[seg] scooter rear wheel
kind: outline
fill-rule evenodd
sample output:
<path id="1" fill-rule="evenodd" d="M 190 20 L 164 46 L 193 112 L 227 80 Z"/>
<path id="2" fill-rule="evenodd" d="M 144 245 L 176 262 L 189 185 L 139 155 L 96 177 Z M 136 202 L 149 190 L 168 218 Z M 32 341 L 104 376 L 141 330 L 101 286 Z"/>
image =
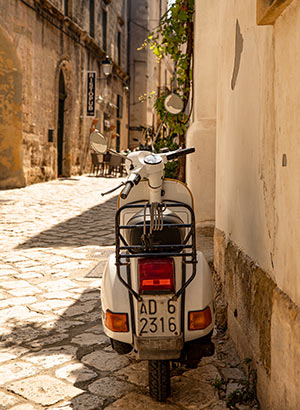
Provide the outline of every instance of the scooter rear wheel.
<path id="1" fill-rule="evenodd" d="M 154 399 L 161 402 L 165 401 L 170 394 L 170 364 L 169 360 L 149 360 L 148 363 L 149 382 L 149 386 L 150 396 Z"/>

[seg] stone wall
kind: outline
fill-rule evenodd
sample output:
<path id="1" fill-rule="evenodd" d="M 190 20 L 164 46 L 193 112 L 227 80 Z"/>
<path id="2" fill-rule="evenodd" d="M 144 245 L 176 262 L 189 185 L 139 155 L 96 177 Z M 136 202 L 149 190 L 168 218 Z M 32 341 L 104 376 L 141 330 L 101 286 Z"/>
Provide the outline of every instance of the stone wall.
<path id="1" fill-rule="evenodd" d="M 24 174 L 22 185 L 57 178 L 58 172 L 59 76 L 62 71 L 65 88 L 63 118 L 62 168 L 61 175 L 68 176 L 88 172 L 90 165 L 89 133 L 93 118 L 86 116 L 86 78 L 88 70 L 95 71 L 98 79 L 102 78 L 101 65 L 106 53 L 112 57 L 114 64 L 113 74 L 108 84 L 109 92 L 105 103 L 97 106 L 98 126 L 104 132 L 104 112 L 112 125 L 105 131 L 111 140 L 111 145 L 115 145 L 115 139 L 111 138 L 112 130 L 116 128 L 116 109 L 117 93 L 123 97 L 123 116 L 120 120 L 121 136 L 121 147 L 127 148 L 127 95 L 123 88 L 127 83 L 127 63 L 126 59 L 127 51 L 126 1 L 119 0 L 106 4 L 99 0 L 94 2 L 94 23 L 95 33 L 93 38 L 90 34 L 90 15 L 89 2 L 82 0 L 68 1 L 68 15 L 64 14 L 64 1 L 8 0 L 6 6 L 0 9 L 0 24 L 6 36 L 11 39 L 11 47 L 15 52 L 19 61 L 22 80 L 22 164 L 19 171 Z M 108 50 L 102 50 L 102 15 L 104 8 L 108 14 L 107 38 Z M 102 95 L 106 80 L 97 80 L 96 95 Z M 119 30 L 121 34 L 121 65 L 118 64 L 117 39 Z M 19 183 L 14 183 L 12 174 L 1 187 L 17 187 Z"/>
<path id="2" fill-rule="evenodd" d="M 226 308 L 228 329 L 242 359 L 251 358 L 253 367 L 257 372 L 257 393 L 262 409 L 271 410 L 294 410 L 298 409 L 299 393 L 297 386 L 299 381 L 300 363 L 299 333 L 300 329 L 300 310 L 285 293 L 281 291 L 272 279 L 232 241 L 226 241 L 224 233 L 216 229 L 214 242 L 215 248 L 215 268 L 223 286 L 223 292 Z"/>
<path id="3" fill-rule="evenodd" d="M 0 57 L 0 188 L 5 187 L 23 186 L 25 182 L 24 178 L 21 153 L 22 143 L 22 74 L 19 61 L 14 46 L 10 39 L 0 27 L 0 42 L 1 46 Z"/>

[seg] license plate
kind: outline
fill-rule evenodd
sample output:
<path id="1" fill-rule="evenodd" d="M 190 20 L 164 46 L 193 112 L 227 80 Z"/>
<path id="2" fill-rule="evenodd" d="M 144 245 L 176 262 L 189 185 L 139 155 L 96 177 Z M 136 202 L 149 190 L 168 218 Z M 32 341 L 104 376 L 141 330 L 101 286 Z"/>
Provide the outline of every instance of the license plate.
<path id="1" fill-rule="evenodd" d="M 137 327 L 137 332 L 138 336 L 150 337 L 153 336 L 177 336 L 181 333 L 180 328 L 180 304 L 176 301 L 171 301 L 170 296 L 161 295 L 157 296 L 143 296 L 143 301 L 138 302 Z"/>

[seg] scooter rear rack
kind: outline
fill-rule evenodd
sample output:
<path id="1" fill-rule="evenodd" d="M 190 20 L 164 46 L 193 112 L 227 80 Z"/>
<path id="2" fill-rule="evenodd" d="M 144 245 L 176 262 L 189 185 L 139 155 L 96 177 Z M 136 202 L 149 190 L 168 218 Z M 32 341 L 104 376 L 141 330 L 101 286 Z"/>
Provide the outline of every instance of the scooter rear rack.
<path id="1" fill-rule="evenodd" d="M 131 287 L 129 277 L 127 283 L 122 277 L 120 271 L 120 266 L 129 265 L 129 260 L 133 258 L 154 257 L 181 257 L 183 264 L 193 264 L 192 274 L 188 280 L 183 276 L 182 287 L 172 296 L 171 300 L 176 300 L 184 291 L 194 278 L 196 274 L 197 255 L 196 248 L 196 240 L 195 217 L 193 209 L 187 204 L 181 202 L 171 201 L 164 201 L 163 205 L 168 208 L 184 208 L 189 212 L 191 223 L 173 224 L 164 224 L 162 228 L 185 228 L 188 230 L 182 244 L 173 244 L 155 245 L 150 248 L 145 245 L 129 245 L 120 230 L 124 230 L 141 228 L 141 225 L 120 225 L 121 212 L 127 209 L 139 209 L 150 208 L 151 204 L 139 203 L 127 204 L 119 208 L 116 213 L 115 220 L 116 261 L 116 265 L 117 275 L 120 281 L 137 300 L 141 301 L 142 297 Z M 171 248 L 173 250 L 167 250 Z"/>

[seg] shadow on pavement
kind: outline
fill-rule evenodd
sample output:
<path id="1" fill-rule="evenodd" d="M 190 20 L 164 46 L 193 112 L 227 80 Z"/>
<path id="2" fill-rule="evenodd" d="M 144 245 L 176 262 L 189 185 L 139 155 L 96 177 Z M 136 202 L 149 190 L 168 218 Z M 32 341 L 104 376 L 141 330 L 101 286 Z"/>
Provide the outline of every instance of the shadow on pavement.
<path id="1" fill-rule="evenodd" d="M 115 222 L 111 210 L 117 208 L 117 195 L 107 201 L 89 209 L 81 214 L 54 226 L 53 227 L 42 232 L 19 245 L 16 249 L 43 248 L 51 247 L 53 248 L 64 247 L 95 246 L 107 246 L 112 245 L 115 243 L 113 231 Z"/>
<path id="2" fill-rule="evenodd" d="M 117 355 L 111 348 L 109 339 L 104 335 L 101 320 L 100 290 L 91 288 L 78 295 L 78 300 L 72 302 L 67 293 L 73 298 L 75 293 L 70 290 L 64 291 L 67 296 L 63 299 L 50 299 L 44 303 L 43 311 L 39 311 L 38 304 L 31 306 L 27 318 L 23 318 L 21 322 L 16 324 L 16 319 L 12 318 L 13 323 L 9 324 L 8 318 L 5 325 L 10 327 L 10 333 L 2 336 L 0 340 L 1 351 L 7 351 L 7 354 L 16 354 L 18 359 L 16 369 L 18 376 L 11 376 L 13 364 L 4 364 L 0 370 L 0 374 L 4 374 L 2 381 L 5 385 L 3 388 L 49 409 L 61 410 L 101 410 L 118 398 L 131 391 L 146 393 L 146 389 L 127 383 L 125 375 L 117 376 L 112 373 L 120 371 L 131 364 L 133 359 Z M 49 310 L 61 313 L 58 319 L 50 312 L 45 311 L 45 305 L 49 301 Z M 62 309 L 53 309 L 54 304 L 61 305 L 70 301 L 69 307 Z M 146 372 L 143 379 L 147 378 Z M 73 398 L 68 400 L 68 396 Z"/>

